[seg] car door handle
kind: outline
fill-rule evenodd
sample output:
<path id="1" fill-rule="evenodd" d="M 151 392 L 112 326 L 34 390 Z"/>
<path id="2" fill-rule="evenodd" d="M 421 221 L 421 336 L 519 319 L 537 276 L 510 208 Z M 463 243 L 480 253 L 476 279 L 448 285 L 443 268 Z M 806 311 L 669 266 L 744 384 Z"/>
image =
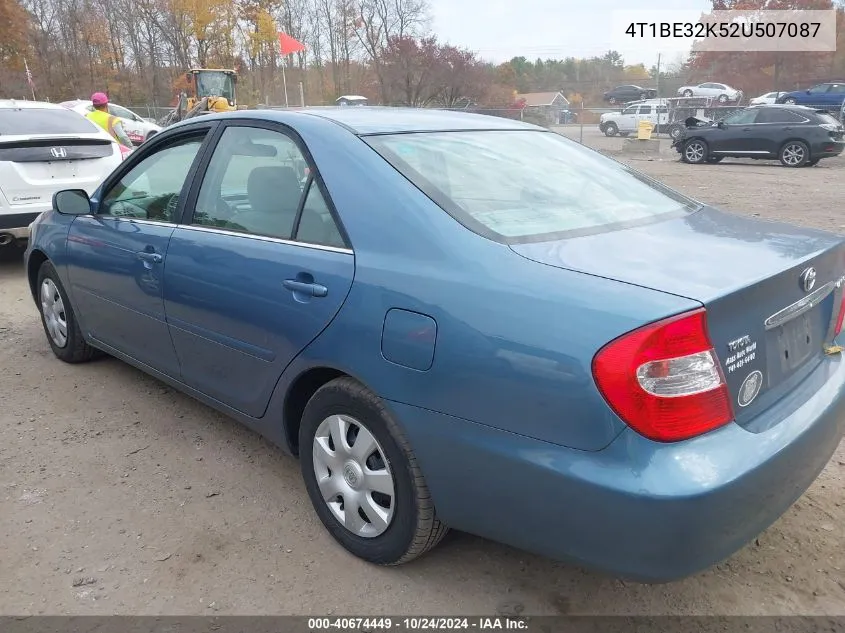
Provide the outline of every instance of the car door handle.
<path id="1" fill-rule="evenodd" d="M 313 282 L 306 282 L 293 279 L 288 279 L 283 282 L 284 287 L 292 291 L 316 297 L 323 297 L 327 296 L 328 289 L 324 286 Z"/>
<path id="2" fill-rule="evenodd" d="M 161 254 L 152 252 L 142 251 L 137 253 L 138 258 L 143 261 L 147 262 L 156 263 L 161 263 L 163 258 Z"/>
<path id="3" fill-rule="evenodd" d="M 745 127 L 744 126 L 743 131 L 751 131 L 751 128 L 749 127 Z"/>

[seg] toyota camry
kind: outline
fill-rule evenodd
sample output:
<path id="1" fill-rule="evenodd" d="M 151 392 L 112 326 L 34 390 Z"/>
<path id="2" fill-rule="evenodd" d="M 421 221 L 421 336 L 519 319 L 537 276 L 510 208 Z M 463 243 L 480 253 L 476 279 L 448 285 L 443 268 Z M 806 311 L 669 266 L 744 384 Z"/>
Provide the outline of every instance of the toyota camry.
<path id="1" fill-rule="evenodd" d="M 33 226 L 25 266 L 51 351 L 64 362 L 79 363 L 106 354 L 130 364 L 242 422 L 299 458 L 305 487 L 318 517 L 341 547 L 376 564 L 406 563 L 435 546 L 450 527 L 639 581 L 666 581 L 687 576 L 725 559 L 765 529 L 799 498 L 827 464 L 845 430 L 845 366 L 840 353 L 845 245 L 841 236 L 722 212 L 681 194 L 607 157 L 539 127 L 500 118 L 442 111 L 380 108 L 320 108 L 285 112 L 242 111 L 193 119 L 168 128 L 136 150 L 90 197 L 82 190 L 63 190 Z"/>

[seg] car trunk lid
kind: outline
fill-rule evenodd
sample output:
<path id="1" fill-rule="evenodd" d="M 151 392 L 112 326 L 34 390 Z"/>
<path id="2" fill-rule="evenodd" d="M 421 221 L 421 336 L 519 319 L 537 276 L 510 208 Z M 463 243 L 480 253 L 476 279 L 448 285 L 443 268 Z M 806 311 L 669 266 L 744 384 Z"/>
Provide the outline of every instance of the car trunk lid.
<path id="1" fill-rule="evenodd" d="M 5 197 L 12 207 L 48 202 L 55 191 L 67 188 L 79 188 L 88 189 L 102 178 L 104 169 L 101 163 L 102 159 L 112 159 L 120 152 L 111 140 L 98 136 L 84 137 L 61 135 L 51 135 L 40 137 L 0 137 L 0 186 Z"/>
<path id="2" fill-rule="evenodd" d="M 511 245 L 514 252 L 538 262 L 638 285 L 699 301 L 706 307 L 710 334 L 730 391 L 738 424 L 749 425 L 756 415 L 783 396 L 824 358 L 826 345 L 831 339 L 840 305 L 842 277 L 845 272 L 845 241 L 836 235 L 724 213 L 708 207 L 687 216 L 618 231 L 551 241 Z"/>

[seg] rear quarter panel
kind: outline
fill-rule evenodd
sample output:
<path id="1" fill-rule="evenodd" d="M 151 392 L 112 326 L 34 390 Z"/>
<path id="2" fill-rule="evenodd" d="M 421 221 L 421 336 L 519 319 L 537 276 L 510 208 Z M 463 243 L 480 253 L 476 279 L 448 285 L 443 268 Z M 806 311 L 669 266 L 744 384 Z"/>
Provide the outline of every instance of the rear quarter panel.
<path id="1" fill-rule="evenodd" d="M 648 321 L 699 306 L 695 301 L 580 273 L 558 269 L 526 260 L 503 245 L 487 240 L 465 229 L 414 187 L 363 142 L 338 127 L 336 133 L 310 133 L 306 124 L 300 128 L 347 230 L 356 256 L 356 280 L 342 309 L 330 326 L 293 362 L 277 390 L 283 393 L 292 380 L 310 367 L 331 366 L 357 377 L 382 397 L 573 448 L 597 451 L 609 444 L 625 426 L 605 403 L 592 380 L 591 365 L 595 352 L 609 340 Z M 394 364 L 383 357 L 381 337 L 386 313 L 395 307 L 429 316 L 437 323 L 432 365 L 426 372 Z"/>

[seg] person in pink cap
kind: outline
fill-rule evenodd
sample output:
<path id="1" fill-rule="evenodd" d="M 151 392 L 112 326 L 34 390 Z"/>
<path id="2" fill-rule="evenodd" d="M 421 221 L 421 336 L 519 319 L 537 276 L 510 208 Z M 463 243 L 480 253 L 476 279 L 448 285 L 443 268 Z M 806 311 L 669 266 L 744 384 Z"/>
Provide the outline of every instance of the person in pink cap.
<path id="1" fill-rule="evenodd" d="M 106 94 L 102 92 L 97 92 L 92 95 L 91 99 L 94 110 L 86 115 L 87 118 L 104 129 L 120 144 L 128 148 L 132 148 L 132 143 L 128 136 L 125 132 L 119 119 L 108 112 L 108 98 Z"/>

